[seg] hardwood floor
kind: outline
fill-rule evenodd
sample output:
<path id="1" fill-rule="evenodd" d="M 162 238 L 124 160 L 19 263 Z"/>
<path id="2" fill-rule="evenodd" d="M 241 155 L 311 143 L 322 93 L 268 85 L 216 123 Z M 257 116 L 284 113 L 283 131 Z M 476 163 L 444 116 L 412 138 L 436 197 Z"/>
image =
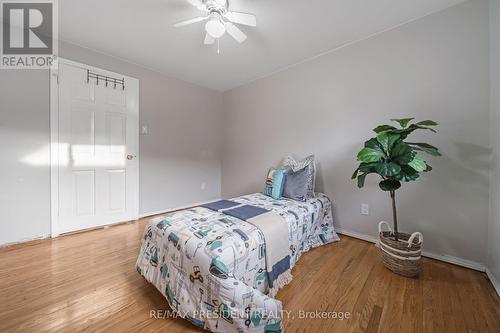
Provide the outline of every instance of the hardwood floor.
<path id="1" fill-rule="evenodd" d="M 285 318 L 285 332 L 500 332 L 500 301 L 493 288 L 483 273 L 428 259 L 424 263 L 423 273 L 419 279 L 408 279 L 389 272 L 381 263 L 376 247 L 369 243 L 344 236 L 340 242 L 317 248 L 303 255 L 293 272 L 294 281 L 279 292 L 277 297 L 283 301 L 284 309 L 290 312 L 290 318 Z M 169 310 L 166 299 L 134 270 L 146 218 L 137 222 L 14 246 L 0 249 L 0 332 L 38 332 L 43 331 L 66 332 L 86 331 L 91 332 L 111 331 L 122 332 L 201 332 L 183 319 L 151 319 L 151 310 Z M 350 319 L 299 319 L 300 311 L 350 312 Z"/>

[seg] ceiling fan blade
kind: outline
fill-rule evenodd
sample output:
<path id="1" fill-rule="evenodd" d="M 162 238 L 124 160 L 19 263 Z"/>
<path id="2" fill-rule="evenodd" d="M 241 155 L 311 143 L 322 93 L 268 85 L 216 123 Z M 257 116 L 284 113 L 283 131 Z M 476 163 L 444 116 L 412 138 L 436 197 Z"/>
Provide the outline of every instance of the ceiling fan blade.
<path id="1" fill-rule="evenodd" d="M 201 0 L 185 0 L 193 6 L 201 10 L 204 9 L 204 6 Z"/>
<path id="2" fill-rule="evenodd" d="M 187 20 L 174 24 L 174 27 L 180 27 L 195 23 L 200 22 L 209 18 L 209 16 L 203 16 L 205 17 L 200 16 L 192 19 Z"/>
<path id="3" fill-rule="evenodd" d="M 231 35 L 238 43 L 243 43 L 247 38 L 246 34 L 245 34 L 237 27 L 232 23 L 230 22 L 225 22 L 226 30 L 230 36 Z"/>
<path id="4" fill-rule="evenodd" d="M 228 20 L 234 23 L 239 24 L 255 27 L 257 26 L 257 20 L 255 15 L 253 14 L 244 13 L 236 12 L 228 12 L 224 15 Z"/>
<path id="5" fill-rule="evenodd" d="M 211 34 L 206 33 L 205 39 L 204 42 L 205 45 L 211 45 L 215 42 L 215 38 L 210 35 Z"/>

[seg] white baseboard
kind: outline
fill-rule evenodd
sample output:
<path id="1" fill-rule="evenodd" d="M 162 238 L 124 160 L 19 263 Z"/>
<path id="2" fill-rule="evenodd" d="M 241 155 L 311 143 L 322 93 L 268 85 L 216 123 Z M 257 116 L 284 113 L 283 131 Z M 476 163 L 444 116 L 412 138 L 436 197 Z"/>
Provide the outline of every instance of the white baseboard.
<path id="1" fill-rule="evenodd" d="M 171 212 L 190 208 L 206 204 L 212 202 L 217 201 L 222 199 L 218 198 L 206 201 L 187 205 L 173 208 L 169 208 L 161 210 L 144 213 L 139 214 L 139 218 L 142 218 L 156 215 L 165 214 Z"/>
<path id="2" fill-rule="evenodd" d="M 486 273 L 489 279 L 497 293 L 500 298 L 500 283 L 495 277 L 491 271 L 487 268 L 486 269 Z"/>
<path id="3" fill-rule="evenodd" d="M 348 230 L 341 228 L 335 228 L 335 231 L 340 234 L 363 240 L 374 243 L 378 243 L 378 239 L 375 237 L 369 235 L 363 234 L 353 231 Z"/>
<path id="4" fill-rule="evenodd" d="M 448 255 L 436 254 L 431 252 L 423 251 L 422 254 L 423 256 L 434 259 L 449 263 L 468 268 L 482 272 L 486 272 L 486 266 L 485 268 L 484 264 L 473 261 L 468 260 Z"/>
<path id="5" fill-rule="evenodd" d="M 482 272 L 486 272 L 486 267 L 480 263 L 464 259 L 448 255 L 438 254 L 426 251 L 422 251 L 422 256 L 426 257 L 457 265 L 475 270 Z M 336 228 L 335 230 L 337 233 L 370 242 L 377 244 L 378 242 L 378 238 L 370 235 L 363 234 L 353 231 L 348 230 L 341 228 Z"/>
<path id="6" fill-rule="evenodd" d="M 174 208 L 169 208 L 167 209 L 140 214 L 138 218 L 142 218 L 156 215 L 168 213 L 173 211 L 185 209 L 201 205 L 215 201 L 220 200 L 220 199 L 215 199 L 207 201 Z M 26 239 L 22 239 L 18 241 L 14 242 L 0 244 L 0 248 L 2 248 L 25 243 L 37 240 L 41 240 L 51 238 L 55 238 L 50 235 L 42 235 L 42 236 Z M 131 222 L 129 221 L 122 221 L 124 222 L 119 222 L 112 224 L 98 227 L 87 230 L 82 230 L 81 232 L 97 229 L 110 227 L 111 226 Z"/>
<path id="7" fill-rule="evenodd" d="M 6 243 L 0 244 L 0 248 L 8 247 L 29 242 L 46 239 L 51 238 L 51 236 L 49 235 L 43 235 L 41 236 L 40 236 L 32 238 L 27 238 L 19 240 L 20 241 Z"/>

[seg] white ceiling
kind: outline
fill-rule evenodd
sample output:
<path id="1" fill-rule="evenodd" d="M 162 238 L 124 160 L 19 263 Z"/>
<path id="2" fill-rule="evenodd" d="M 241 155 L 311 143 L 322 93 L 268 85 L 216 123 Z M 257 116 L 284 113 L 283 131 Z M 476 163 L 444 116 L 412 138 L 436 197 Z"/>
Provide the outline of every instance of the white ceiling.
<path id="1" fill-rule="evenodd" d="M 173 77 L 221 91 L 228 90 L 347 43 L 364 38 L 376 33 L 456 4 L 464 0 L 271 0 L 230 0 L 230 9 L 257 14 L 258 28 L 240 27 L 248 36 L 247 41 L 240 45 L 226 35 L 221 40 L 221 54 L 217 55 L 215 46 L 203 46 L 204 31 L 202 23 L 180 28 L 173 28 L 173 23 L 197 16 L 200 12 L 184 0 L 59 0 L 60 38 L 66 41 L 112 55 L 144 66 Z"/>

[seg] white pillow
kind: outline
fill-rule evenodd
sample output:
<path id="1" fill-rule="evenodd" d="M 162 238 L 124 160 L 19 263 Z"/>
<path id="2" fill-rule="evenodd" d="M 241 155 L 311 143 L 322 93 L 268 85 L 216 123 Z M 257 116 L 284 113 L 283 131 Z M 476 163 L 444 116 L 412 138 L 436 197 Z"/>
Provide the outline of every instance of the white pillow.
<path id="1" fill-rule="evenodd" d="M 316 170 L 314 160 L 314 155 L 311 155 L 301 160 L 295 159 L 293 156 L 289 155 L 284 158 L 282 163 L 284 167 L 289 167 L 295 172 L 307 168 L 308 184 L 307 194 L 307 198 L 312 198 L 315 196 L 314 191 Z"/>

